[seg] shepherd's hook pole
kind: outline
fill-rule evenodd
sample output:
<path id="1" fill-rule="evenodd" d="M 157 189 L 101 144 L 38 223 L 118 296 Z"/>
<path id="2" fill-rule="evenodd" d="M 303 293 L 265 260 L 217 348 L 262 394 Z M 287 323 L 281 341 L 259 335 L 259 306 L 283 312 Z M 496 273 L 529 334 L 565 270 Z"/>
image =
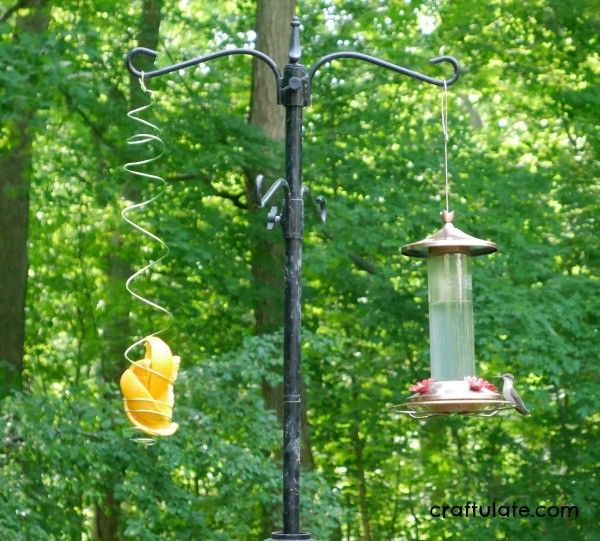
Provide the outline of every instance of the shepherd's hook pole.
<path id="1" fill-rule="evenodd" d="M 299 17 L 293 16 L 291 24 L 291 35 L 289 53 L 289 62 L 285 67 L 282 75 L 275 61 L 262 52 L 251 49 L 227 49 L 144 73 L 144 79 L 148 79 L 222 57 L 233 55 L 250 55 L 266 63 L 272 69 L 277 87 L 278 102 L 285 107 L 285 179 L 277 179 L 265 194 L 262 189 L 263 179 L 260 175 L 256 180 L 257 201 L 262 207 L 277 193 L 283 190 L 284 204 L 281 215 L 274 206 L 267 216 L 267 226 L 270 230 L 279 223 L 282 227 L 285 245 L 284 360 L 283 435 L 283 531 L 273 533 L 270 540 L 311 541 L 310 534 L 302 532 L 300 528 L 300 495 L 301 405 L 301 285 L 302 245 L 304 218 L 304 196 L 310 191 L 302 185 L 302 129 L 303 107 L 310 105 L 312 81 L 318 69 L 324 65 L 338 59 L 347 58 L 361 60 L 436 86 L 450 86 L 458 79 L 460 72 L 458 62 L 451 56 L 434 57 L 430 62 L 434 64 L 445 62 L 453 66 L 453 76 L 447 80 L 434 78 L 384 60 L 361 53 L 350 51 L 335 52 L 322 57 L 308 70 L 299 62 L 301 55 Z M 143 73 L 132 64 L 137 55 L 156 57 L 157 52 L 138 46 L 126 55 L 127 68 L 133 76 L 140 78 Z M 321 197 L 314 200 L 320 219 L 325 221 L 326 213 L 325 203 Z"/>

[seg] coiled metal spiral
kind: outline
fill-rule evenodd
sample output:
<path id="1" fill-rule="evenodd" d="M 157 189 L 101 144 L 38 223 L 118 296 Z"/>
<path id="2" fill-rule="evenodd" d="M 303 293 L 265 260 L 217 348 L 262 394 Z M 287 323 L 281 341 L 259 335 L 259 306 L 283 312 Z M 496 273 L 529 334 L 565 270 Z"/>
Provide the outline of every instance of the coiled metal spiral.
<path id="1" fill-rule="evenodd" d="M 152 106 L 151 103 L 127 112 L 128 117 L 143 126 L 143 130 L 126 139 L 126 144 L 134 146 L 149 146 L 154 150 L 149 157 L 139 160 L 126 163 L 123 167 L 127 172 L 138 177 L 159 183 L 162 187 L 166 186 L 166 182 L 161 176 L 148 172 L 144 167 L 162 158 L 165 152 L 165 145 L 159 134 L 160 128 L 140 115 Z M 172 319 L 172 314 L 167 308 L 143 296 L 134 289 L 134 282 L 141 276 L 147 273 L 154 267 L 160 264 L 169 255 L 169 247 L 162 239 L 132 219 L 132 213 L 143 210 L 162 196 L 162 190 L 155 195 L 138 203 L 131 204 L 122 210 L 121 215 L 124 221 L 147 238 L 161 246 L 162 254 L 157 260 L 152 260 L 128 277 L 125 286 L 127 290 L 135 299 Z M 125 410 L 133 422 L 131 415 L 140 415 L 160 416 L 170 423 L 173 409 L 172 401 L 152 399 L 148 397 L 137 398 L 129 397 L 124 397 Z M 149 366 L 148 358 L 141 361 L 135 361 L 131 356 L 132 351 L 151 337 L 155 337 L 167 329 L 166 327 L 132 343 L 123 354 L 130 364 L 130 368 L 138 377 L 142 377 L 149 387 L 151 377 L 158 377 L 164 380 L 171 387 L 174 383 L 174 378 L 170 378 Z M 142 428 L 134 427 L 154 436 L 162 435 L 148 427 Z M 149 443 L 154 440 L 146 438 L 137 438 L 138 442 Z M 141 82 L 144 92 L 152 93 L 145 86 L 142 78 Z M 172 398 L 172 386 L 169 390 Z"/>

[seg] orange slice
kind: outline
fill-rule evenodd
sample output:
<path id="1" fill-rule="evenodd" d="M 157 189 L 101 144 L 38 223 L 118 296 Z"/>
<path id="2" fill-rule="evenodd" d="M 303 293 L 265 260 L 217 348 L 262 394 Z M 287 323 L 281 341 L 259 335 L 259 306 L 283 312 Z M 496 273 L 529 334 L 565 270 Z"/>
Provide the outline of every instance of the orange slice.
<path id="1" fill-rule="evenodd" d="M 124 398 L 124 408 L 127 416 L 132 424 L 147 434 L 165 436 L 172 435 L 178 428 L 178 424 L 171 421 L 174 403 L 173 384 L 177 376 L 181 358 L 172 355 L 171 351 L 167 344 L 155 335 L 146 339 L 146 347 L 145 358 L 132 364 L 123 374 L 120 381 L 120 385 Z"/>

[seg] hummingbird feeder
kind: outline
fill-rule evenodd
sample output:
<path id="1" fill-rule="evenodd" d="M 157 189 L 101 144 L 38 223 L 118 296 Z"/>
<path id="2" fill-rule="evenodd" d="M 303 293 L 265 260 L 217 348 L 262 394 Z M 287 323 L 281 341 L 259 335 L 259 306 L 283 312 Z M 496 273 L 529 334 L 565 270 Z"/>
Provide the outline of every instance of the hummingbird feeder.
<path id="1" fill-rule="evenodd" d="M 441 214 L 444 225 L 440 230 L 425 239 L 403 246 L 401 252 L 406 256 L 428 258 L 428 289 L 431 369 L 431 377 L 410 388 L 416 392 L 406 402 L 401 412 L 417 418 L 456 413 L 485 416 L 491 416 L 508 406 L 494 385 L 476 376 L 475 363 L 472 288 L 472 276 L 470 266 L 470 257 L 490 254 L 498 250 L 495 243 L 470 236 L 453 225 L 454 213 L 444 210 Z"/>

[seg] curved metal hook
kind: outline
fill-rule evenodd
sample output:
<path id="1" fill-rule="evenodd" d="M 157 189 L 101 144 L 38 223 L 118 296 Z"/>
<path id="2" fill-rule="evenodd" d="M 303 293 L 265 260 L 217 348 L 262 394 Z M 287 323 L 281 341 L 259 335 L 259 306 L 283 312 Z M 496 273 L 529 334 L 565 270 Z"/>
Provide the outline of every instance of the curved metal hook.
<path id="1" fill-rule="evenodd" d="M 424 82 L 438 86 L 449 86 L 455 83 L 458 79 L 460 75 L 460 67 L 458 62 L 453 56 L 443 56 L 435 57 L 429 61 L 433 64 L 438 64 L 443 62 L 447 62 L 451 64 L 454 72 L 452 77 L 447 80 L 439 79 L 431 77 L 390 62 L 368 55 L 361 53 L 349 51 L 344 51 L 329 54 L 319 59 L 310 69 L 308 73 L 308 78 L 311 82 L 315 74 L 318 69 L 325 64 L 340 58 L 351 58 L 365 61 Z"/>
<path id="2" fill-rule="evenodd" d="M 253 49 L 241 48 L 222 50 L 165 67 L 143 73 L 144 78 L 150 78 L 158 76 L 199 64 L 221 57 L 233 55 L 249 55 L 258 58 L 266 63 L 274 73 L 278 87 L 281 79 L 281 73 L 275 61 L 270 57 L 264 53 Z M 154 59 L 159 54 L 154 50 L 143 47 L 136 47 L 127 53 L 126 58 L 126 65 L 129 72 L 134 76 L 138 78 L 142 78 L 142 72 L 133 66 L 133 61 L 136 56 L 141 55 L 149 56 Z"/>
<path id="3" fill-rule="evenodd" d="M 140 55 L 144 55 L 148 56 L 153 59 L 157 58 L 158 53 L 151 49 L 143 47 L 136 47 L 128 52 L 125 58 L 127 67 L 129 72 L 134 76 L 140 78 L 142 77 L 142 73 L 133 66 L 133 57 Z M 148 73 L 144 72 L 144 78 L 148 77 Z"/>
<path id="4" fill-rule="evenodd" d="M 445 62 L 451 64 L 453 69 L 453 73 L 452 77 L 448 80 L 442 80 L 438 86 L 443 86 L 445 81 L 445 86 L 449 86 L 453 84 L 458 80 L 460 76 L 461 70 L 460 66 L 456 58 L 448 55 L 441 55 L 443 56 L 436 57 L 430 60 L 430 64 L 439 64 Z"/>

